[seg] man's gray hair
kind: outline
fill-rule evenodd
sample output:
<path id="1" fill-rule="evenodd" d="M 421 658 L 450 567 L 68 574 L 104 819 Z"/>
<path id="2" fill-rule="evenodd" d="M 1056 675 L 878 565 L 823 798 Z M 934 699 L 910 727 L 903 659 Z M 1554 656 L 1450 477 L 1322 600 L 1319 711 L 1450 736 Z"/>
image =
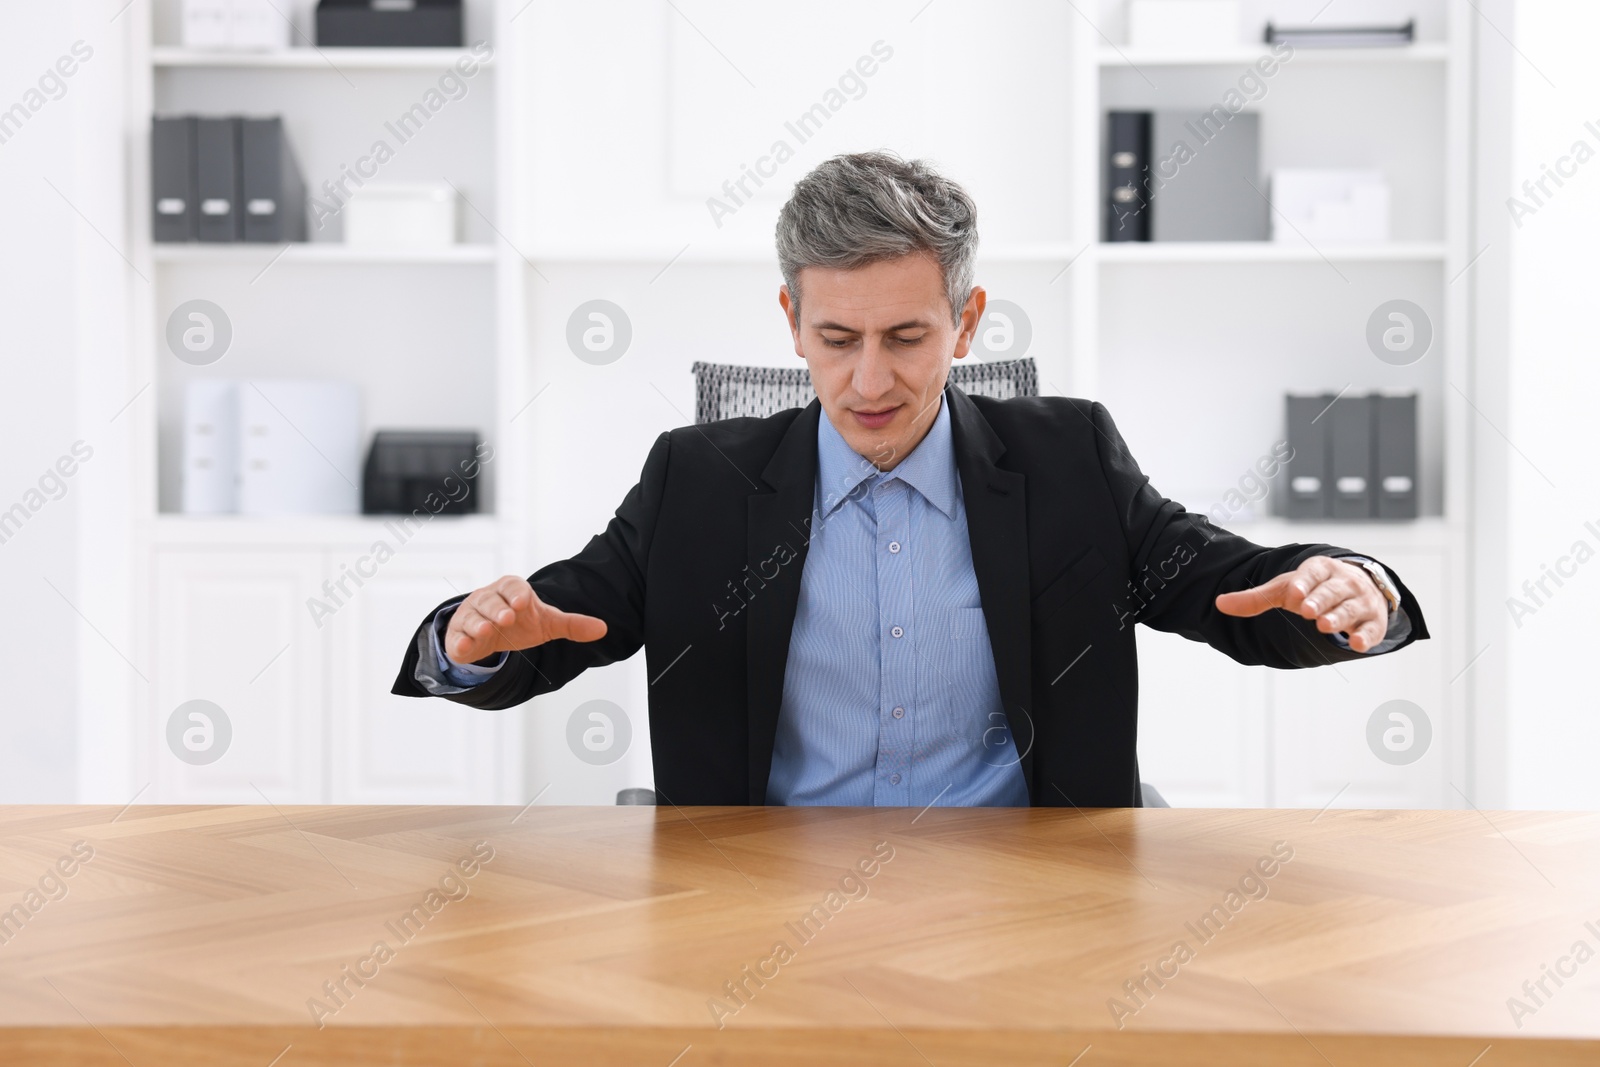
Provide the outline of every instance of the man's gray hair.
<path id="1" fill-rule="evenodd" d="M 973 285 L 978 238 L 975 201 L 956 183 L 938 175 L 925 160 L 906 161 L 889 151 L 841 155 L 825 161 L 800 180 L 777 219 L 776 242 L 780 266 L 798 317 L 801 295 L 798 277 L 804 267 L 851 269 L 917 252 L 931 253 L 940 264 L 953 320 L 957 325 Z"/>

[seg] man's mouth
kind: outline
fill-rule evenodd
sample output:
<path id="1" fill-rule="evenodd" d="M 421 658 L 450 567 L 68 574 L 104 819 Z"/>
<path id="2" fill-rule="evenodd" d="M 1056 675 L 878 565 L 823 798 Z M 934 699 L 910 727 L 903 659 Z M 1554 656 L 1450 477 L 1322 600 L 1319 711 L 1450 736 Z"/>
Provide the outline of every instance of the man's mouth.
<path id="1" fill-rule="evenodd" d="M 869 429 L 879 429 L 890 423 L 903 405 L 896 405 L 891 407 L 871 411 L 863 410 L 852 410 L 852 415 L 861 427 Z"/>

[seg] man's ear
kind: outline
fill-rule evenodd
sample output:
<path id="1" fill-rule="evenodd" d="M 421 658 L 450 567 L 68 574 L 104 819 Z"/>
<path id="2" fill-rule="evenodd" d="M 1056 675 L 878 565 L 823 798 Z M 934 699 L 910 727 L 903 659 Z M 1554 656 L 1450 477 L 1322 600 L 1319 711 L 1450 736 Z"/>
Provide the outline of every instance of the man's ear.
<path id="1" fill-rule="evenodd" d="M 980 286 L 974 286 L 962 311 L 960 326 L 953 353 L 953 358 L 963 358 L 969 353 L 978 328 L 982 321 L 986 307 L 986 291 Z"/>
<path id="2" fill-rule="evenodd" d="M 790 329 L 794 344 L 795 353 L 799 358 L 805 359 L 800 340 L 800 335 L 797 317 L 797 304 L 793 299 L 786 284 L 780 286 L 778 297 L 779 302 L 785 314 L 786 321 Z"/>

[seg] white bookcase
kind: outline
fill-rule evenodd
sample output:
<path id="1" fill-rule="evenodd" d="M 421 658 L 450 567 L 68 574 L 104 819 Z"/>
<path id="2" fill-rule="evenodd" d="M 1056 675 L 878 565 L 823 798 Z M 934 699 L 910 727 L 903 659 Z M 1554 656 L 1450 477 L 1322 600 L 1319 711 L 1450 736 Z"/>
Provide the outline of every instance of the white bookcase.
<path id="1" fill-rule="evenodd" d="M 513 0 L 468 0 L 468 41 L 490 40 L 495 53 L 436 140 L 405 145 L 385 177 L 450 177 L 469 198 L 463 244 L 441 253 L 402 255 L 348 249 L 321 235 L 280 255 L 275 247 L 152 246 L 148 238 L 146 133 L 151 110 L 281 112 L 314 190 L 454 54 L 335 50 L 238 57 L 195 54 L 176 47 L 175 0 L 158 0 L 133 55 L 128 116 L 134 265 L 154 281 L 135 307 L 134 379 L 151 382 L 158 403 L 130 407 L 141 449 L 132 484 L 135 661 L 167 663 L 159 612 L 219 573 L 259 600 L 291 602 L 380 532 L 371 521 L 201 522 L 173 514 L 176 405 L 190 373 L 158 345 L 165 314 L 193 294 L 235 310 L 239 349 L 209 371 L 352 376 L 366 387 L 369 425 L 471 425 L 497 444 L 482 518 L 430 530 L 327 630 L 293 643 L 316 685 L 272 698 L 282 723 L 307 732 L 300 768 L 279 799 L 520 799 L 551 786 L 545 802 L 605 802 L 616 787 L 648 784 L 647 680 L 641 658 L 581 678 L 525 715 L 405 718 L 404 743 L 439 744 L 443 779 L 372 728 L 400 710 L 375 691 L 399 615 L 482 569 L 526 571 L 579 550 L 633 483 L 654 436 L 691 418 L 693 360 L 796 365 L 778 307 L 772 225 L 790 183 L 828 155 L 880 146 L 934 160 L 980 203 L 980 283 L 1027 313 L 1045 391 L 1103 400 L 1157 487 L 1205 511 L 1282 435 L 1282 392 L 1415 388 L 1421 393 L 1421 520 L 1405 523 L 1303 524 L 1243 513 L 1226 525 L 1260 542 L 1331 541 L 1390 561 L 1424 601 L 1434 638 L 1390 659 L 1301 673 L 1247 669 L 1183 639 L 1142 631 L 1142 771 L 1177 804 L 1456 806 L 1450 783 L 1468 780 L 1469 686 L 1451 684 L 1472 657 L 1467 589 L 1470 367 L 1465 275 L 1472 267 L 1469 134 L 1474 32 L 1468 0 L 1341 0 L 1323 19 L 1418 22 L 1419 43 L 1402 49 L 1294 53 L 1261 97 L 1263 166 L 1359 166 L 1383 169 L 1395 193 L 1392 243 L 1315 250 L 1266 244 L 1102 244 L 1102 120 L 1108 108 L 1210 105 L 1265 49 L 1245 43 L 1209 54 L 1145 54 L 1127 47 L 1122 4 L 820 5 L 807 20 L 733 0 L 523 6 Z M 705 201 L 756 158 L 878 41 L 893 57 L 723 226 L 709 219 Z M 634 720 L 634 752 L 611 768 L 583 767 L 565 751 L 565 713 L 597 695 L 618 702 Z M 1380 301 L 1400 297 L 1420 303 L 1434 320 L 1434 348 L 1413 367 L 1389 367 L 1366 351 L 1363 324 Z M 101 710 L 141 753 L 129 786 L 158 778 L 166 704 L 191 695 L 181 668 L 159 696 L 135 682 L 129 708 Z M 1384 765 L 1365 748 L 1366 717 L 1388 699 L 1414 700 L 1434 725 L 1430 751 L 1408 767 Z M 596 297 L 622 305 L 634 328 L 626 356 L 604 367 L 576 360 L 566 341 L 573 309 Z M 1305 23 L 1321 0 L 1245 0 L 1246 20 Z M 164 798 L 234 796 L 236 784 L 167 769 Z M 260 666 L 289 638 L 271 613 L 252 623 Z M 219 660 L 241 674 L 256 661 L 235 649 Z M 292 12 L 304 29 L 310 0 Z"/>
<path id="2" fill-rule="evenodd" d="M 384 125 L 430 89 L 469 49 L 317 49 L 310 46 L 312 2 L 284 6 L 296 25 L 292 50 L 272 53 L 198 52 L 180 47 L 178 0 L 131 8 L 128 112 L 131 261 L 150 284 L 135 288 L 134 377 L 147 383 L 157 402 L 130 408 L 137 425 L 129 522 L 137 660 L 158 665 L 149 681 L 131 680 L 121 728 L 133 754 L 128 793 L 148 782 L 143 801 L 521 803 L 521 719 L 387 694 L 406 639 L 425 607 L 501 573 L 527 535 L 520 494 L 497 492 L 526 478 L 525 424 L 513 417 L 529 396 L 523 348 L 523 263 L 495 231 L 515 219 L 511 154 L 510 43 L 498 40 L 494 0 L 468 3 L 467 44 L 488 41 L 495 51 L 421 130 L 401 145 Z M 196 517 L 179 513 L 183 385 L 207 376 L 337 378 L 362 387 L 364 443 L 379 428 L 468 428 L 495 448 L 478 481 L 480 515 L 432 518 L 405 541 L 382 517 Z M 380 180 L 450 180 L 461 192 L 459 244 L 441 249 L 373 249 L 343 245 L 337 214 L 302 244 L 156 244 L 150 239 L 148 134 L 151 114 L 281 114 L 310 194 L 332 203 L 320 186 L 383 138 L 396 149 Z M 192 367 L 167 352 L 162 329 L 173 307 L 196 297 L 211 300 L 229 316 L 232 347 L 211 366 Z M 234 734 L 227 754 L 215 763 L 191 767 L 168 752 L 165 721 L 178 703 L 210 699 L 228 714 Z M 323 586 L 357 568 L 373 572 L 335 603 Z M 337 605 L 332 616 L 311 612 L 313 598 Z M 369 560 L 379 541 L 394 552 L 380 564 Z"/>
<path id="3" fill-rule="evenodd" d="M 1324 21 L 1417 22 L 1418 43 L 1403 48 L 1293 51 L 1247 107 L 1261 114 L 1261 166 L 1358 166 L 1382 170 L 1392 189 L 1392 241 L 1381 245 L 1309 247 L 1268 243 L 1100 243 L 1104 172 L 1101 116 L 1112 109 L 1203 108 L 1217 103 L 1268 47 L 1246 45 L 1212 54 L 1148 52 L 1126 46 L 1121 4 L 1104 0 L 1096 30 L 1079 23 L 1073 53 L 1074 226 L 1081 240 L 1071 265 L 1072 392 L 1106 402 L 1153 484 L 1196 511 L 1208 511 L 1281 434 L 1283 392 L 1418 390 L 1421 520 L 1401 523 L 1298 523 L 1250 513 L 1222 524 L 1260 543 L 1329 542 L 1382 558 L 1404 576 L 1425 607 L 1433 639 L 1390 659 L 1294 673 L 1245 668 L 1175 636 L 1141 628 L 1141 770 L 1177 805 L 1457 807 L 1460 799 L 1449 783 L 1467 781 L 1468 687 L 1451 684 L 1471 656 L 1466 633 L 1468 459 L 1465 392 L 1469 390 L 1466 286 L 1455 284 L 1470 266 L 1469 138 L 1473 19 L 1464 2 L 1340 5 Z M 1369 353 L 1362 334 L 1369 314 L 1393 297 L 1413 300 L 1429 313 L 1436 335 L 1430 352 L 1411 367 L 1390 366 Z M 1365 723 L 1379 705 L 1400 698 L 1420 706 L 1432 725 L 1431 747 L 1413 764 L 1390 766 L 1368 750 Z M 1257 0 L 1243 4 L 1251 26 L 1308 23 L 1322 5 Z"/>

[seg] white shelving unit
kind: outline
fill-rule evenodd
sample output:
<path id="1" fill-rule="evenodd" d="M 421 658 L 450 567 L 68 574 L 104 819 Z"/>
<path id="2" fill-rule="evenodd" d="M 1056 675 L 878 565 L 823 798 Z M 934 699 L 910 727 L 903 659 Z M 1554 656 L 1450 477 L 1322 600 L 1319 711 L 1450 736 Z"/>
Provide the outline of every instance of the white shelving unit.
<path id="1" fill-rule="evenodd" d="M 147 681 L 132 680 L 124 708 L 104 708 L 105 727 L 129 738 L 128 793 L 148 782 L 142 801 L 521 803 L 521 720 L 387 695 L 408 635 L 425 607 L 498 574 L 526 540 L 526 514 L 512 493 L 501 508 L 496 488 L 526 479 L 525 425 L 512 418 L 525 396 L 523 261 L 494 231 L 514 220 L 515 152 L 501 152 L 517 122 L 500 42 L 488 60 L 468 49 L 296 49 L 270 53 L 200 53 L 155 38 L 175 25 L 176 0 L 134 7 L 127 120 L 133 265 L 151 283 L 135 292 L 133 378 L 149 383 L 157 403 L 130 407 L 137 443 L 130 507 L 134 660 L 158 666 Z M 356 381 L 363 389 L 365 440 L 377 428 L 432 426 L 475 429 L 496 451 L 479 480 L 480 514 L 414 522 L 382 516 L 200 517 L 176 513 L 178 425 L 183 382 L 205 377 L 327 377 Z M 150 239 L 148 136 L 152 113 L 281 114 L 310 192 L 385 135 L 381 116 L 400 113 L 464 57 L 478 64 L 447 125 L 421 129 L 383 170 L 385 180 L 450 179 L 462 189 L 462 244 L 420 249 L 345 246 L 334 227 L 300 244 L 156 244 Z M 177 361 L 161 341 L 166 317 L 178 303 L 198 296 L 218 303 L 233 322 L 233 345 L 218 363 L 198 368 Z M 231 716 L 234 734 L 231 750 L 213 765 L 188 766 L 167 750 L 166 719 L 178 703 L 197 698 L 213 700 Z M 494 25 L 499 5 L 470 2 L 469 29 Z"/>
<path id="2" fill-rule="evenodd" d="M 1255 44 L 1210 53 L 1158 52 L 1111 44 L 1087 27 L 1076 35 L 1072 108 L 1074 227 L 1086 249 L 1071 269 L 1071 392 L 1104 400 L 1156 485 L 1201 512 L 1281 434 L 1281 391 L 1415 389 L 1420 392 L 1423 519 L 1407 523 L 1296 523 L 1270 517 L 1222 523 L 1260 544 L 1331 542 L 1385 559 L 1407 579 L 1425 606 L 1433 639 L 1390 659 L 1313 672 L 1265 672 L 1244 668 L 1177 637 L 1141 628 L 1141 768 L 1177 805 L 1192 805 L 1361 806 L 1457 807 L 1460 799 L 1448 783 L 1466 781 L 1470 709 L 1467 687 L 1450 684 L 1470 656 L 1466 589 L 1468 452 L 1464 410 L 1450 386 L 1469 381 L 1464 287 L 1452 285 L 1469 263 L 1469 138 L 1472 19 L 1462 0 L 1440 0 L 1420 13 L 1423 38 L 1409 47 L 1347 50 L 1297 48 L 1248 108 L 1262 112 L 1263 166 L 1367 166 L 1385 170 L 1403 201 L 1438 221 L 1397 217 L 1393 243 L 1357 246 L 1256 243 L 1100 243 L 1104 189 L 1102 115 L 1112 109 L 1209 106 L 1268 50 Z M 1390 296 L 1414 299 L 1434 316 L 1434 347 L 1417 366 L 1396 369 L 1371 357 L 1360 334 L 1367 313 Z M 1424 709 L 1434 729 L 1429 752 L 1408 766 L 1387 766 L 1366 750 L 1366 716 L 1389 699 L 1409 699 Z M 1322 99 L 1330 91 L 1394 106 L 1365 112 L 1365 145 L 1318 146 L 1315 124 L 1331 119 Z M 1160 432 L 1178 421 L 1194 425 L 1189 435 Z M 1102 28 L 1115 25 L 1108 1 L 1101 4 Z"/>

